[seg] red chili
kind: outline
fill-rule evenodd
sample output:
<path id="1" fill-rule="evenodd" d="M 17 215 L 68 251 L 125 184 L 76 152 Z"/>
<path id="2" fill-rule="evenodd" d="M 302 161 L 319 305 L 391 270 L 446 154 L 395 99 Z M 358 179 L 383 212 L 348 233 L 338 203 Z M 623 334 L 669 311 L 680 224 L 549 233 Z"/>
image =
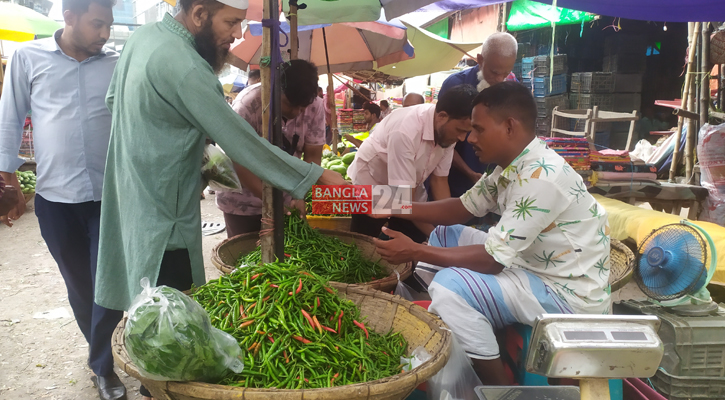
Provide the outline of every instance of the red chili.
<path id="1" fill-rule="evenodd" d="M 251 310 L 253 308 L 258 304 L 256 302 L 254 303 L 248 307 L 247 311 Z"/>
<path id="2" fill-rule="evenodd" d="M 260 276 L 261 274 L 262 273 L 257 273 L 259 274 L 256 274 L 251 277 L 251 280 L 253 280 Z"/>
<path id="3" fill-rule="evenodd" d="M 300 277 L 299 281 L 299 285 L 295 293 L 298 294 L 299 294 L 302 288 L 302 280 Z"/>
<path id="4" fill-rule="evenodd" d="M 339 373 L 336 373 L 331 380 L 331 383 L 335 381 L 334 380 L 338 377 L 339 377 Z"/>
<path id="5" fill-rule="evenodd" d="M 336 294 L 335 293 L 331 288 L 327 287 L 325 287 L 325 290 L 330 293 L 332 294 Z"/>
<path id="6" fill-rule="evenodd" d="M 313 329 L 313 331 L 316 327 L 314 322 L 311 316 L 303 309 L 301 309 L 301 311 L 304 317 L 306 318 Z"/>
<path id="7" fill-rule="evenodd" d="M 360 328 L 365 332 L 366 339 L 369 338 L 369 335 L 367 330 L 364 325 L 355 320 L 353 320 L 353 323 Z"/>
<path id="8" fill-rule="evenodd" d="M 321 305 L 319 297 L 316 298 L 317 304 L 318 309 Z"/>
<path id="9" fill-rule="evenodd" d="M 345 312 L 341 310 L 340 312 L 340 316 L 338 318 L 338 332 L 341 332 L 341 321 L 344 313 Z"/>
<path id="10" fill-rule="evenodd" d="M 274 339 L 270 336 L 268 336 L 268 340 L 269 339 L 271 343 L 274 343 Z"/>
<path id="11" fill-rule="evenodd" d="M 307 344 L 311 343 L 311 341 L 302 337 L 298 336 L 292 336 L 292 338 L 301 342 L 305 344 Z"/>
<path id="12" fill-rule="evenodd" d="M 254 320 L 249 320 L 251 321 L 247 321 L 241 324 L 239 327 L 241 329 L 246 327 L 249 326 L 254 323 Z"/>
<path id="13" fill-rule="evenodd" d="M 270 296 L 268 296 L 264 298 L 263 297 L 262 301 L 265 302 L 268 300 L 269 300 Z"/>
<path id="14" fill-rule="evenodd" d="M 283 352 L 283 353 L 285 360 L 286 363 L 289 363 L 289 360 L 285 349 Z"/>
<path id="15" fill-rule="evenodd" d="M 336 334 L 338 332 L 333 329 L 323 325 L 320 325 L 322 329 L 324 329 L 332 333 Z"/>
<path id="16" fill-rule="evenodd" d="M 270 284 L 270 287 L 275 288 L 279 288 L 279 286 L 274 284 Z"/>
<path id="17" fill-rule="evenodd" d="M 314 276 L 309 273 L 304 271 L 300 271 L 299 273 L 310 277 L 312 277 Z"/>
<path id="18" fill-rule="evenodd" d="M 313 316 L 313 321 L 314 321 L 316 326 L 321 334 L 322 334 L 322 327 L 318 320 L 316 316 Z"/>
<path id="19" fill-rule="evenodd" d="M 290 297 L 291 296 L 295 293 L 291 291 L 289 293 Z"/>
<path id="20" fill-rule="evenodd" d="M 290 254 L 284 253 L 285 257 L 289 258 L 292 256 Z"/>

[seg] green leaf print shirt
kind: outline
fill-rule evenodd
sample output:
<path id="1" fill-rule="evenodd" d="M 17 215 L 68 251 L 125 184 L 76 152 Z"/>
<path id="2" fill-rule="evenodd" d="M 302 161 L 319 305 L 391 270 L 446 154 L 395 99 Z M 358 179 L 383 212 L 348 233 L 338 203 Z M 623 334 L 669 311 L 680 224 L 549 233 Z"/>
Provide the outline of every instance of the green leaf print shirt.
<path id="1" fill-rule="evenodd" d="M 610 249 L 609 229 L 606 211 L 588 192 L 581 176 L 574 171 L 563 158 L 547 147 L 541 139 L 535 138 L 515 160 L 506 168 L 497 167 L 492 174 L 485 176 L 470 190 L 460 198 L 468 211 L 479 217 L 493 211 L 502 217 L 497 226 L 491 228 L 485 245 L 487 252 L 506 268 L 523 268 L 537 275 L 571 305 L 579 313 L 610 313 L 609 283 Z"/>

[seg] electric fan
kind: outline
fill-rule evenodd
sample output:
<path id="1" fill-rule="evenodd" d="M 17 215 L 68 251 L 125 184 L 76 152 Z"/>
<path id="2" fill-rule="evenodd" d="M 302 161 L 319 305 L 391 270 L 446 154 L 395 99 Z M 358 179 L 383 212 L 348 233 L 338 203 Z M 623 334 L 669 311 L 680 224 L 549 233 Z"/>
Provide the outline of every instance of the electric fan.
<path id="1" fill-rule="evenodd" d="M 634 272 L 634 278 L 642 292 L 657 304 L 668 307 L 682 306 L 686 304 L 699 306 L 706 305 L 708 309 L 714 304 L 706 287 L 715 271 L 717 262 L 716 252 L 712 238 L 701 228 L 684 220 L 680 223 L 667 225 L 655 230 L 643 240 L 638 250 L 638 262 Z"/>

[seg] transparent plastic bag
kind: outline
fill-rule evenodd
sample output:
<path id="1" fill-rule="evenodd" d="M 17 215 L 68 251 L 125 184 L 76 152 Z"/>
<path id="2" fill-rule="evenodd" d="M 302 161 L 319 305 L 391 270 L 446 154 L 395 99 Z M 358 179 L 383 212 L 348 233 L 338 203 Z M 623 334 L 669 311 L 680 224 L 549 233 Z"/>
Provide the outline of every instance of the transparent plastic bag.
<path id="1" fill-rule="evenodd" d="M 699 220 L 711 222 L 725 227 L 725 123 L 717 126 L 706 124 L 700 129 L 697 151 L 701 174 L 701 186 L 708 190 L 709 195 L 704 204 L 703 210 L 699 217 Z"/>
<path id="2" fill-rule="evenodd" d="M 424 363 L 433 357 L 426 351 L 424 347 L 418 347 L 412 352 L 411 357 L 401 357 L 401 364 L 403 364 L 403 370 L 406 372 L 413 370 Z"/>
<path id="3" fill-rule="evenodd" d="M 205 147 L 201 172 L 204 180 L 211 189 L 222 192 L 227 191 L 241 191 L 242 189 L 240 181 L 234 169 L 232 160 L 220 149 L 212 144 L 209 144 Z"/>
<path id="4" fill-rule="evenodd" d="M 397 278 L 397 282 L 394 294 L 406 300 L 411 301 L 430 300 L 427 296 L 418 292 L 414 289 L 405 283 L 401 281 L 399 272 L 395 271 Z"/>
<path id="5" fill-rule="evenodd" d="M 129 314 L 124 333 L 127 352 L 135 365 L 139 367 L 140 374 L 150 379 L 162 381 L 201 381 L 213 383 L 219 381 L 232 372 L 239 373 L 243 370 L 243 353 L 236 340 L 230 335 L 212 326 L 207 312 L 194 300 L 177 290 L 166 286 L 150 287 L 148 278 L 142 278 L 141 283 L 143 290 L 134 300 L 129 310 Z"/>
<path id="6" fill-rule="evenodd" d="M 427 387 L 427 400 L 479 400 L 473 388 L 483 385 L 474 370 L 470 359 L 453 335 L 452 342 L 451 355 L 446 365 L 438 373 L 428 380 Z"/>

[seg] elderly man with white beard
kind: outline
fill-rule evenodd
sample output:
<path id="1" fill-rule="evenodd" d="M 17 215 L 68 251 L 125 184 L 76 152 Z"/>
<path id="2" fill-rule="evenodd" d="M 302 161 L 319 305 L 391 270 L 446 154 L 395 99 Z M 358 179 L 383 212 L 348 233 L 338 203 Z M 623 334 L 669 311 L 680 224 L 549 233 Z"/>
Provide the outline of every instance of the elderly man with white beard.
<path id="1" fill-rule="evenodd" d="M 479 92 L 488 87 L 505 80 L 516 81 L 516 76 L 511 72 L 516 60 L 518 45 L 516 39 L 509 33 L 498 32 L 489 36 L 483 44 L 481 54 L 477 55 L 477 65 L 461 71 L 448 77 L 444 82 L 439 93 L 439 97 L 449 89 L 461 84 L 469 84 L 475 86 Z M 472 147 L 467 141 L 457 142 L 453 156 L 452 165 L 448 179 L 452 197 L 460 197 L 465 193 L 481 178 L 483 173 L 494 170 L 495 165 L 484 164 L 480 162 Z"/>

